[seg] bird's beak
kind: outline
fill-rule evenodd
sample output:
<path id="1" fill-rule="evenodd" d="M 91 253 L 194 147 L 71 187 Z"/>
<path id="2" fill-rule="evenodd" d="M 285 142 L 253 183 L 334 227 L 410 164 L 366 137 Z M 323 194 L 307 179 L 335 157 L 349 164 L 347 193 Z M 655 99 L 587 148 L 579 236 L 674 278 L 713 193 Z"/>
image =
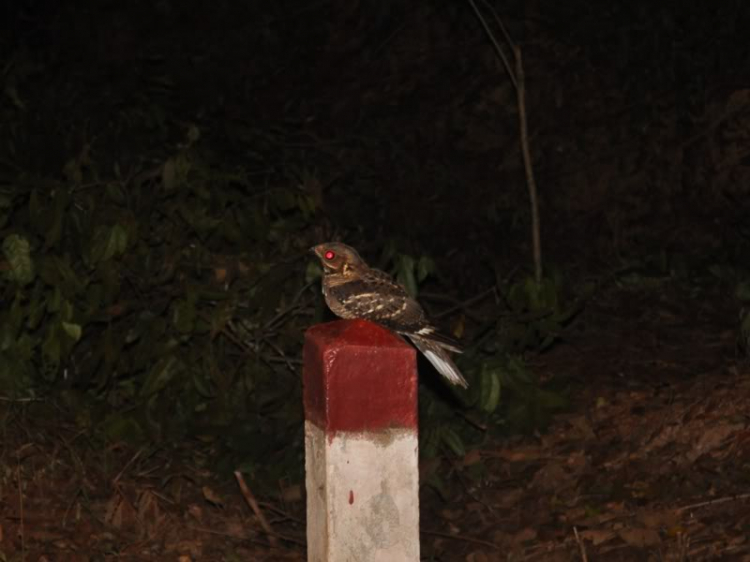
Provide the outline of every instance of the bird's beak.
<path id="1" fill-rule="evenodd" d="M 318 250 L 320 247 L 320 245 L 318 245 L 311 247 L 309 250 L 309 252 L 314 254 L 320 257 L 320 254 Z"/>

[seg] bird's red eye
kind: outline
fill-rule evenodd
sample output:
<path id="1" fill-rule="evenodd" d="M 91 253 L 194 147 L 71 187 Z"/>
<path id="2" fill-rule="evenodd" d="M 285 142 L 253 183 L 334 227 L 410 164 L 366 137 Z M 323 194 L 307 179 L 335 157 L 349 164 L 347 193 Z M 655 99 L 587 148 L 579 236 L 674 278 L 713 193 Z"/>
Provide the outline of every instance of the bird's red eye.
<path id="1" fill-rule="evenodd" d="M 324 256 L 326 260 L 331 260 L 336 256 L 335 252 L 329 250 L 325 252 Z"/>

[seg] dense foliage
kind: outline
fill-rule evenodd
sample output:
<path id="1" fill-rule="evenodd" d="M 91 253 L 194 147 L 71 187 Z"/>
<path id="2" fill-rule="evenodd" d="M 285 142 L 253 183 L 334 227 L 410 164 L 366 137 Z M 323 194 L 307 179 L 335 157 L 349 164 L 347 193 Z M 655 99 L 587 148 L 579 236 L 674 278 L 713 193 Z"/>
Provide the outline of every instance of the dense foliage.
<path id="1" fill-rule="evenodd" d="M 314 196 L 301 184 L 256 182 L 245 169 L 227 170 L 208 160 L 197 127 L 190 125 L 172 153 L 153 166 L 125 174 L 116 164 L 111 174 L 103 172 L 87 146 L 65 164 L 62 179 L 41 178 L 22 171 L 2 184 L 3 301 L 9 303 L 0 314 L 0 393 L 9 398 L 42 397 L 70 405 L 82 425 L 95 428 L 104 440 L 159 441 L 198 436 L 216 441 L 235 454 L 220 458 L 254 466 L 275 453 L 279 468 L 293 472 L 300 470 L 301 403 L 300 352 L 305 327 L 324 318 L 315 265 L 306 255 L 320 221 Z M 483 328 L 462 364 L 474 383 L 469 394 L 451 397 L 433 380 L 422 397 L 426 454 L 464 453 L 466 443 L 482 441 L 475 426 L 452 414 L 457 409 L 472 409 L 483 426 L 498 411 L 503 387 L 517 394 L 508 418 L 519 427 L 533 427 L 561 401 L 553 395 L 541 394 L 523 363 L 505 354 L 547 345 L 570 315 L 558 305 L 556 285 L 549 281 L 539 290 L 531 280 L 511 285 L 507 299 L 518 318 L 532 311 L 530 319 L 493 321 Z M 435 270 L 433 259 L 403 254 L 393 243 L 385 245 L 383 257 L 396 277 L 413 293 Z"/>

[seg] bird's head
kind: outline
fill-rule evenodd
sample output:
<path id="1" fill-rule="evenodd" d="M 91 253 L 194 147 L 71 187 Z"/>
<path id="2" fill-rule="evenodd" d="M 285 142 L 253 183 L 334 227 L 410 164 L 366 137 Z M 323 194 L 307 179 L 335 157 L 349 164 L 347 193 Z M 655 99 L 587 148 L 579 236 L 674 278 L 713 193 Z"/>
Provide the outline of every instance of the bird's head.
<path id="1" fill-rule="evenodd" d="M 326 274 L 334 273 L 346 275 L 356 274 L 357 271 L 367 267 L 365 263 L 356 251 L 352 248 L 344 244 L 336 242 L 329 242 L 314 246 L 311 250 L 320 260 Z"/>

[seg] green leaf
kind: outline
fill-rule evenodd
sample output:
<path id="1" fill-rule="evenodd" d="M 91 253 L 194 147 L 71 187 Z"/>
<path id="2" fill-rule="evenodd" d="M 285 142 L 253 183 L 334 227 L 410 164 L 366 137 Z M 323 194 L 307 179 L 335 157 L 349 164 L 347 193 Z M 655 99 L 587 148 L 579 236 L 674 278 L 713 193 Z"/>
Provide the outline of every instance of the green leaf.
<path id="1" fill-rule="evenodd" d="M 382 254 L 382 259 L 383 263 L 387 263 L 394 259 L 397 254 L 395 241 L 391 239 L 386 242 L 383 249 Z"/>
<path id="2" fill-rule="evenodd" d="M 219 303 L 216 307 L 213 314 L 211 315 L 209 328 L 212 339 L 217 334 L 221 332 L 232 319 L 237 304 L 232 300 L 226 300 L 226 301 Z"/>
<path id="3" fill-rule="evenodd" d="M 90 247 L 90 260 L 92 264 L 97 264 L 106 259 L 105 256 L 107 252 L 109 244 L 109 236 L 106 227 L 100 224 L 94 231 Z"/>
<path id="4" fill-rule="evenodd" d="M 61 302 L 59 313 L 59 316 L 62 320 L 67 321 L 71 320 L 74 314 L 74 310 L 73 305 L 69 300 L 66 299 Z"/>
<path id="5" fill-rule="evenodd" d="M 102 306 L 103 300 L 103 286 L 99 283 L 94 283 L 88 286 L 85 299 L 86 303 L 86 312 L 87 316 L 96 316 Z"/>
<path id="6" fill-rule="evenodd" d="M 419 438 L 420 451 L 423 457 L 427 459 L 435 458 L 439 454 L 440 434 L 437 427 L 430 427 L 420 432 L 420 440 Z"/>
<path id="7" fill-rule="evenodd" d="M 537 399 L 540 406 L 545 409 L 553 411 L 558 411 L 568 407 L 569 403 L 568 399 L 566 397 L 559 393 L 543 389 L 538 389 L 537 394 Z"/>
<path id="8" fill-rule="evenodd" d="M 123 345 L 122 339 L 117 336 L 112 326 L 108 326 L 104 333 L 103 339 L 101 341 L 100 348 L 104 361 L 105 369 L 108 371 L 113 371 L 115 366 L 120 358 Z"/>
<path id="9" fill-rule="evenodd" d="M 215 392 L 212 391 L 210 387 L 210 382 L 204 380 L 203 374 L 195 370 L 192 378 L 194 386 L 199 395 L 204 398 L 210 399 L 215 397 Z"/>
<path id="10" fill-rule="evenodd" d="M 94 262 L 105 261 L 124 253 L 127 247 L 127 240 L 128 238 L 126 230 L 118 223 L 111 227 L 107 233 L 101 232 L 100 237 L 100 242 L 94 246 Z"/>
<path id="11" fill-rule="evenodd" d="M 6 350 L 13 347 L 16 343 L 22 325 L 25 312 L 22 302 L 23 298 L 21 292 L 17 293 L 9 312 L 0 315 L 0 350 Z"/>
<path id="12" fill-rule="evenodd" d="M 465 456 L 466 452 L 463 441 L 459 435 L 450 427 L 444 426 L 441 430 L 441 439 L 457 456 L 461 457 Z"/>
<path id="13" fill-rule="evenodd" d="M 117 183 L 108 183 L 105 187 L 105 192 L 109 200 L 118 205 L 124 206 L 127 202 L 127 198 L 123 189 L 121 185 Z"/>
<path id="14" fill-rule="evenodd" d="M 322 269 L 320 265 L 318 260 L 312 261 L 311 259 L 308 263 L 305 273 L 305 282 L 310 283 L 322 277 Z"/>
<path id="15" fill-rule="evenodd" d="M 32 226 L 37 233 L 43 233 L 47 225 L 44 219 L 44 214 L 37 189 L 33 189 L 29 196 L 29 218 Z"/>
<path id="16" fill-rule="evenodd" d="M 47 255 L 39 259 L 39 275 L 46 284 L 60 290 L 66 297 L 74 297 L 84 288 L 84 284 L 79 280 L 78 276 L 66 259 L 56 256 Z"/>
<path id="17" fill-rule="evenodd" d="M 746 342 L 750 341 L 750 313 L 743 311 L 741 318 L 740 331 L 741 336 L 743 341 Z"/>
<path id="18" fill-rule="evenodd" d="M 56 247 L 62 239 L 63 228 L 67 208 L 69 200 L 69 195 L 68 191 L 62 188 L 57 188 L 54 194 L 54 208 L 50 227 L 46 230 L 45 245 L 48 248 Z"/>
<path id="19" fill-rule="evenodd" d="M 49 380 L 53 379 L 57 373 L 59 368 L 61 351 L 60 333 L 56 324 L 52 324 L 48 326 L 46 337 L 42 345 L 42 373 L 45 378 Z"/>
<path id="20" fill-rule="evenodd" d="M 9 209 L 13 207 L 13 199 L 12 195 L 5 193 L 0 192 L 0 209 Z"/>
<path id="21" fill-rule="evenodd" d="M 739 301 L 746 303 L 750 302 L 750 282 L 746 281 L 741 281 L 743 282 L 738 283 L 735 292 L 735 294 Z"/>
<path id="22" fill-rule="evenodd" d="M 274 206 L 280 211 L 288 211 L 297 208 L 297 201 L 294 193 L 290 190 L 282 188 L 272 191 L 270 199 Z"/>
<path id="23" fill-rule="evenodd" d="M 188 129 L 187 136 L 188 145 L 192 145 L 200 139 L 201 135 L 200 129 L 196 125 L 191 123 Z"/>
<path id="24" fill-rule="evenodd" d="M 26 109 L 26 104 L 23 100 L 19 94 L 14 80 L 5 80 L 3 92 L 15 107 L 17 109 L 23 111 Z"/>
<path id="25" fill-rule="evenodd" d="M 493 413 L 496 409 L 499 403 L 501 391 L 500 377 L 497 369 L 483 369 L 480 383 L 481 387 L 480 405 L 483 410 L 488 413 Z"/>
<path id="26" fill-rule="evenodd" d="M 510 288 L 508 292 L 508 303 L 511 309 L 515 312 L 520 312 L 528 308 L 528 299 L 525 286 L 520 283 L 515 283 Z"/>
<path id="27" fill-rule="evenodd" d="M 308 194 L 300 193 L 297 197 L 297 206 L 301 212 L 305 220 L 310 220 L 314 216 L 317 209 L 316 201 L 314 197 Z"/>
<path id="28" fill-rule="evenodd" d="M 22 286 L 27 285 L 32 282 L 35 276 L 34 264 L 30 252 L 30 245 L 27 239 L 17 234 L 11 234 L 4 239 L 2 247 L 3 253 L 9 264 L 10 268 L 8 275 L 12 281 Z"/>
<path id="29" fill-rule="evenodd" d="M 162 171 L 162 182 L 165 190 L 170 191 L 183 186 L 187 181 L 192 166 L 185 154 L 180 154 L 167 160 L 164 164 Z"/>
<path id="30" fill-rule="evenodd" d="M 46 307 L 44 291 L 45 291 L 44 287 L 41 283 L 37 283 L 34 287 L 27 309 L 26 316 L 26 327 L 30 330 L 34 330 L 37 328 L 44 317 L 46 311 Z"/>
<path id="31" fill-rule="evenodd" d="M 110 305 L 116 301 L 120 292 L 120 267 L 111 261 L 101 261 L 97 267 L 97 272 L 102 283 L 103 291 L 103 298 L 105 305 Z"/>
<path id="32" fill-rule="evenodd" d="M 417 280 L 420 282 L 424 281 L 428 276 L 432 274 L 436 271 L 436 267 L 434 262 L 430 257 L 423 256 L 418 260 L 417 267 Z"/>
<path id="33" fill-rule="evenodd" d="M 440 478 L 436 471 L 432 473 L 432 474 L 428 476 L 424 484 L 434 489 L 440 496 L 445 502 L 453 495 L 449 492 L 449 488 L 446 484 L 443 479 Z"/>
<path id="34" fill-rule="evenodd" d="M 417 296 L 418 289 L 415 274 L 415 263 L 413 257 L 406 255 L 401 255 L 397 257 L 396 266 L 396 277 L 398 282 L 403 285 L 409 295 L 413 298 Z"/>
<path id="35" fill-rule="evenodd" d="M 63 300 L 62 292 L 58 286 L 55 286 L 52 290 L 48 295 L 46 300 L 47 310 L 48 313 L 54 313 L 59 311 Z"/>
<path id="36" fill-rule="evenodd" d="M 165 387 L 171 380 L 176 373 L 179 366 L 179 363 L 175 357 L 170 356 L 161 359 L 156 363 L 147 376 L 140 393 L 141 397 L 146 397 L 157 393 Z"/>
<path id="37" fill-rule="evenodd" d="M 76 342 L 80 340 L 82 333 L 82 329 L 81 325 L 67 322 L 63 321 L 61 325 L 66 334 Z"/>
<path id="38" fill-rule="evenodd" d="M 188 300 L 180 300 L 175 303 L 173 307 L 172 320 L 174 326 L 180 333 L 187 334 L 192 333 L 195 327 L 196 315 L 196 309 L 194 299 L 190 299 Z"/>
<path id="39" fill-rule="evenodd" d="M 132 416 L 128 416 L 118 413 L 114 413 L 106 418 L 101 425 L 101 430 L 106 437 L 112 441 L 126 441 L 132 443 L 138 443 L 144 441 L 144 432 L 140 425 Z"/>
<path id="40" fill-rule="evenodd" d="M 169 159 L 163 164 L 162 175 L 162 183 L 166 191 L 171 191 L 176 185 L 176 174 L 177 176 L 175 160 Z"/>

